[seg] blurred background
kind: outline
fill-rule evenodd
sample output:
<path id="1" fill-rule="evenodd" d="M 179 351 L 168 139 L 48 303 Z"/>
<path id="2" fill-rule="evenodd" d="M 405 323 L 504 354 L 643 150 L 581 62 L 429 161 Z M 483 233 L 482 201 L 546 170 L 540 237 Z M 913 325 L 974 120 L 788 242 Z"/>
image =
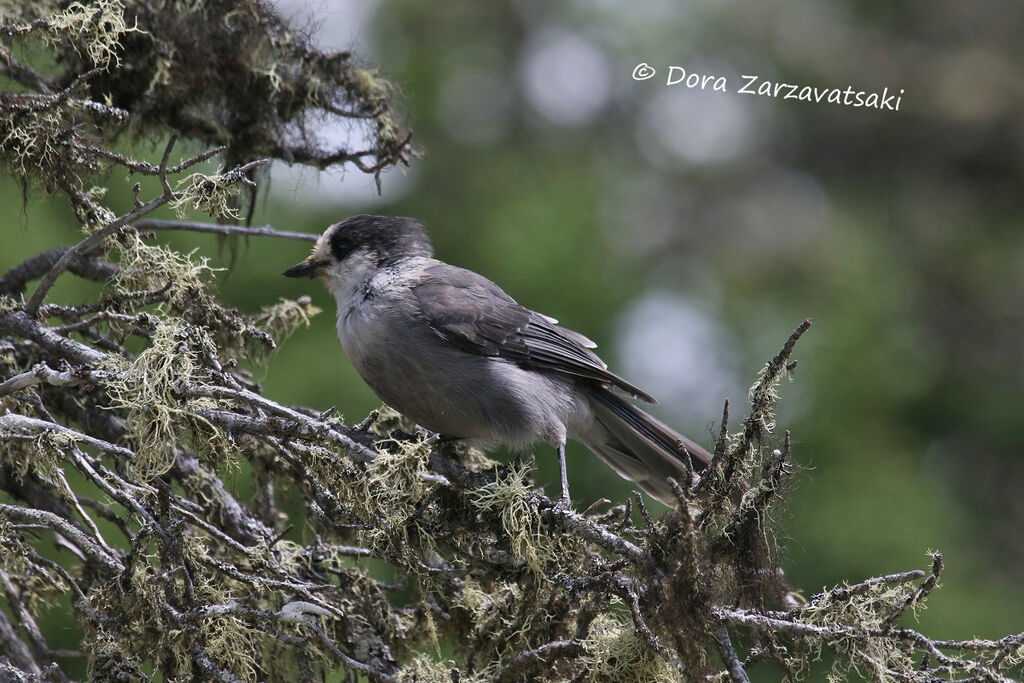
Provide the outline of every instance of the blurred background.
<path id="1" fill-rule="evenodd" d="M 789 579 L 810 594 L 824 586 L 928 565 L 927 549 L 943 551 L 948 573 L 919 620 L 934 638 L 995 637 L 1024 629 L 1024 157 L 1024 5 L 1003 0 L 841 3 L 836 0 L 571 2 L 431 3 L 400 0 L 282 3 L 280 8 L 326 47 L 351 50 L 377 64 L 404 94 L 405 117 L 424 156 L 404 172 L 387 173 L 378 198 L 371 178 L 355 170 L 342 175 L 275 167 L 253 224 L 313 232 L 355 212 L 415 215 L 428 225 L 440 258 L 484 273 L 522 302 L 595 339 L 610 366 L 660 399 L 659 415 L 704 444 L 710 444 L 727 397 L 737 425 L 750 383 L 801 320 L 811 316 L 816 324 L 797 347 L 795 381 L 783 384 L 778 430 L 791 429 L 799 472 L 779 524 Z M 307 293 L 326 311 L 288 341 L 258 376 L 269 396 L 339 412 L 356 421 L 379 404 L 345 360 L 335 337 L 333 303 L 319 286 L 280 278 L 280 272 L 307 254 L 301 243 L 262 241 L 242 245 L 233 268 L 220 274 L 223 300 L 246 311 Z M 3 270 L 46 248 L 74 242 L 78 230 L 65 201 L 34 194 L 25 208 L 16 182 L 2 180 Z M 866 91 L 904 91 L 899 112 L 737 94 L 744 73 L 774 82 Z M 623 500 L 631 487 L 576 446 L 569 453 L 574 498 L 581 509 L 600 496 Z M 665 85 L 669 65 L 728 80 L 727 93 Z M 232 259 L 210 236 L 160 234 L 160 239 L 203 253 L 225 268 Z M 554 452 L 538 446 L 539 479 L 554 494 L 558 482 Z M 108 205 L 128 208 L 132 181 L 113 173 Z M 356 144 L 354 131 L 325 128 L 325 140 Z M 630 77 L 640 62 L 658 71 L 649 81 Z M 73 300 L 85 285 L 70 280 L 59 291 Z"/>

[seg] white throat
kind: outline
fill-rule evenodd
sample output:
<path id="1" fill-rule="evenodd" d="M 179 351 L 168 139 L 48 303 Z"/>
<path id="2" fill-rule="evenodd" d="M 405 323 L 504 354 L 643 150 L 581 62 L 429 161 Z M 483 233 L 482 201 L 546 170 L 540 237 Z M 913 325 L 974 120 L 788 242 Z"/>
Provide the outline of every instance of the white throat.
<path id="1" fill-rule="evenodd" d="M 336 267 L 337 269 L 326 281 L 327 288 L 335 298 L 337 303 L 338 321 L 363 304 L 367 298 L 386 295 L 392 290 L 405 285 L 407 280 L 417 274 L 423 265 L 432 259 L 425 257 L 416 257 L 406 258 L 382 268 L 366 254 L 355 254 Z"/>
<path id="2" fill-rule="evenodd" d="M 373 258 L 366 251 L 352 255 L 343 262 L 334 266 L 325 281 L 327 289 L 334 297 L 338 305 L 338 319 L 342 318 L 352 306 L 357 304 L 364 299 L 371 288 L 373 279 L 381 272 Z"/>

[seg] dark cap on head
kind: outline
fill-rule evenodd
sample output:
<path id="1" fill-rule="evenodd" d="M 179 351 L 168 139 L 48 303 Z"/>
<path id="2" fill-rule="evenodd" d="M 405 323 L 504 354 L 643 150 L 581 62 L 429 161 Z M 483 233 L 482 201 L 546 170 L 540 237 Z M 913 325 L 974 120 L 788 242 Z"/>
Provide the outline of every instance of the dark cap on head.
<path id="1" fill-rule="evenodd" d="M 415 218 L 361 214 L 346 219 L 329 227 L 321 237 L 309 258 L 284 272 L 284 276 L 312 278 L 325 266 L 343 261 L 356 250 L 365 249 L 372 258 L 377 258 L 377 267 L 384 267 L 406 258 L 417 257 L 432 257 L 433 248 L 422 224 Z"/>
<path id="2" fill-rule="evenodd" d="M 324 236 L 328 238 L 330 253 L 336 261 L 340 261 L 353 251 L 361 247 L 366 247 L 381 258 L 379 265 L 384 265 L 405 258 L 419 256 L 429 257 L 433 255 L 433 249 L 424 227 L 418 220 L 406 217 L 360 214 L 346 219 L 330 227 Z"/>

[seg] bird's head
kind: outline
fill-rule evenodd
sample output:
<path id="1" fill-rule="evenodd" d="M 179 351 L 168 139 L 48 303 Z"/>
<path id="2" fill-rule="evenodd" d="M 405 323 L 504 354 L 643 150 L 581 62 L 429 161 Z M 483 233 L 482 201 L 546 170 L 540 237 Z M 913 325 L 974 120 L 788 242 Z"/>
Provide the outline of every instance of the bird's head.
<path id="1" fill-rule="evenodd" d="M 405 259 L 432 256 L 433 249 L 422 224 L 413 218 L 362 214 L 350 217 L 329 227 L 318 240 L 309 257 L 284 272 L 285 277 L 319 279 L 332 291 L 336 292 L 346 287 L 359 287 L 371 278 L 379 270 L 398 263 Z"/>

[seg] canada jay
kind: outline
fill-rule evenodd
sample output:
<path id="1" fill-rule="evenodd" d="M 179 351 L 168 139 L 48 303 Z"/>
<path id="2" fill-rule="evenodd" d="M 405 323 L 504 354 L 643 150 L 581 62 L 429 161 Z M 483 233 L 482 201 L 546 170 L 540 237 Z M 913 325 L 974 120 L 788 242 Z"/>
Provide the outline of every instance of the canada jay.
<path id="1" fill-rule="evenodd" d="M 562 505 L 569 503 L 564 451 L 567 437 L 578 440 L 620 474 L 666 504 L 673 505 L 668 477 L 679 477 L 688 461 L 695 470 L 703 469 L 712 458 L 706 450 L 619 396 L 623 394 L 654 404 L 651 396 L 612 372 L 592 350 L 596 345 L 581 334 L 558 325 L 556 320 L 521 306 L 491 281 L 477 273 L 433 259 L 433 248 L 421 222 L 403 217 L 356 215 L 327 228 L 307 259 L 284 272 L 285 277 L 320 279 L 337 300 L 337 330 L 341 345 L 363 379 L 386 403 L 429 430 L 486 448 L 501 445 L 520 450 L 542 440 L 556 447 L 561 467 Z"/>

